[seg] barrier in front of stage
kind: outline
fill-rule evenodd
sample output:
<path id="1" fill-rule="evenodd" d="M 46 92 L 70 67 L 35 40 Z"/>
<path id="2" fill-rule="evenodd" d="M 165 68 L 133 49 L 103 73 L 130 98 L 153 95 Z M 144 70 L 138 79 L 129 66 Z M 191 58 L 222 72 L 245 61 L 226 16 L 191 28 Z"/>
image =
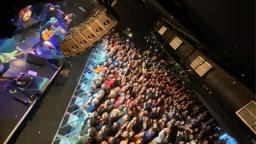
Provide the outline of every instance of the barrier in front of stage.
<path id="1" fill-rule="evenodd" d="M 57 131 L 55 137 L 53 141 L 54 144 L 75 143 L 77 143 L 79 140 L 80 133 L 84 124 L 91 114 L 86 111 L 86 108 L 82 108 L 85 106 L 89 104 L 92 100 L 94 96 L 90 94 L 92 84 L 94 79 L 98 78 L 99 76 L 94 70 L 97 65 L 100 64 L 104 63 L 107 59 L 108 58 L 107 53 L 105 50 L 107 45 L 108 45 L 107 40 L 103 40 L 102 42 L 97 45 L 96 46 L 92 51 L 87 63 L 83 71 L 75 90 L 67 108 Z"/>

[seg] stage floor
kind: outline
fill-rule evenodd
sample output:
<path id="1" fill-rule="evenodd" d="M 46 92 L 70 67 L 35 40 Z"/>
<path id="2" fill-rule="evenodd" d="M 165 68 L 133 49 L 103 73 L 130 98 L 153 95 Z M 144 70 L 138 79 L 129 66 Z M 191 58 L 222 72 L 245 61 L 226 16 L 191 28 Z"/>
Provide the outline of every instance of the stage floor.
<path id="1" fill-rule="evenodd" d="M 33 104 L 24 104 L 16 100 L 15 97 L 19 94 L 17 93 L 12 94 L 7 90 L 2 89 L 1 91 L 0 98 L 0 143 L 4 143 L 8 141 L 25 118 L 32 108 L 37 101 L 39 97 L 36 98 L 32 103 Z M 6 76 L 13 76 L 19 72 L 27 73 L 30 70 L 37 72 L 37 77 L 43 77 L 49 79 L 49 83 L 48 83 L 44 86 L 47 87 L 60 70 L 61 66 L 57 67 L 49 63 L 49 64 L 43 67 L 30 64 L 26 63 L 23 59 L 18 59 L 14 61 L 13 61 L 11 65 L 12 68 L 9 69 L 5 75 Z"/>

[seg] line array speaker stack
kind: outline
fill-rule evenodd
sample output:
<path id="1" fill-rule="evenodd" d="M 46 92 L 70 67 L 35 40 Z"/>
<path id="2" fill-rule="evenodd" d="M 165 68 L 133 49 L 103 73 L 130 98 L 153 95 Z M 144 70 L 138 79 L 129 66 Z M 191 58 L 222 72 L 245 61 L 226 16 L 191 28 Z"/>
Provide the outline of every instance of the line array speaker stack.
<path id="1" fill-rule="evenodd" d="M 68 57 L 78 55 L 83 52 L 88 48 L 98 41 L 106 34 L 117 24 L 117 20 L 113 15 L 108 12 L 106 8 L 100 5 L 98 5 L 92 12 L 90 16 L 82 23 L 78 26 L 70 29 L 69 33 L 67 34 L 65 38 L 60 44 L 60 48 L 63 52 L 66 57 Z"/>

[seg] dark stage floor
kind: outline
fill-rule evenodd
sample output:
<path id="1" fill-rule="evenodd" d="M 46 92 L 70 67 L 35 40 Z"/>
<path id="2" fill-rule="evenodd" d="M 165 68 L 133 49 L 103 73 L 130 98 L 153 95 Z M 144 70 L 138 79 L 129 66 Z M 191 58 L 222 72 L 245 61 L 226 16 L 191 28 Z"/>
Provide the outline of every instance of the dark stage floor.
<path id="1" fill-rule="evenodd" d="M 55 83 L 54 83 L 40 103 L 41 103 L 37 110 L 32 114 L 33 116 L 27 123 L 24 129 L 23 129 L 16 142 L 18 144 L 34 144 L 36 139 L 36 144 L 47 144 L 51 143 L 56 132 L 60 121 L 61 121 L 64 112 L 71 97 L 81 73 L 82 73 L 82 69 L 81 69 L 87 60 L 89 55 L 90 51 L 87 51 L 84 55 L 72 58 L 71 63 L 72 61 L 72 68 L 69 76 L 65 83 L 63 85 L 59 85 Z"/>
<path id="2" fill-rule="evenodd" d="M 8 82 L 2 82 L 1 90 L 0 103 L 0 128 L 1 126 L 0 133 L 0 142 L 3 142 L 9 139 L 25 118 L 39 98 L 39 96 L 36 96 L 36 98 L 33 102 L 32 104 L 25 104 L 20 102 L 16 100 L 16 97 L 20 97 L 21 93 L 25 92 L 23 91 L 19 91 L 17 88 L 17 92 L 13 93 L 10 92 L 10 87 Z M 42 84 L 44 88 L 44 89 L 49 85 L 51 80 L 53 79 L 60 69 L 60 67 L 54 67 L 50 64 L 43 67 L 37 66 L 30 64 L 26 63 L 24 60 L 19 59 L 14 61 L 19 61 L 19 63 L 24 63 L 21 65 L 22 64 L 15 66 L 11 65 L 12 67 L 16 67 L 16 73 L 22 72 L 26 74 L 28 70 L 32 70 L 35 72 L 37 72 L 37 76 L 46 80 L 44 84 Z M 9 72 L 8 71 L 8 76 L 13 76 L 14 74 L 14 68 L 10 68 L 13 73 Z M 17 66 L 22 67 L 22 69 L 18 68 L 17 67 Z M 36 85 L 38 84 L 34 83 L 32 83 Z"/>

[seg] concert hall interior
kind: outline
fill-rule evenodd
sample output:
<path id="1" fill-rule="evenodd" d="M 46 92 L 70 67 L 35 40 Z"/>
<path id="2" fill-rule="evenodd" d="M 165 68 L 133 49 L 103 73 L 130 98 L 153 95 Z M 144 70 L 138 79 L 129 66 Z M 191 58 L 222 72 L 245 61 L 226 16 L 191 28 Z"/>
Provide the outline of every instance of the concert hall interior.
<path id="1" fill-rule="evenodd" d="M 255 21 L 254 0 L 236 1 L 170 0 L 31 0 L 22 1 L 11 0 L 1 4 L 0 11 L 0 143 L 7 144 L 135 144 L 256 144 L 255 45 Z"/>

